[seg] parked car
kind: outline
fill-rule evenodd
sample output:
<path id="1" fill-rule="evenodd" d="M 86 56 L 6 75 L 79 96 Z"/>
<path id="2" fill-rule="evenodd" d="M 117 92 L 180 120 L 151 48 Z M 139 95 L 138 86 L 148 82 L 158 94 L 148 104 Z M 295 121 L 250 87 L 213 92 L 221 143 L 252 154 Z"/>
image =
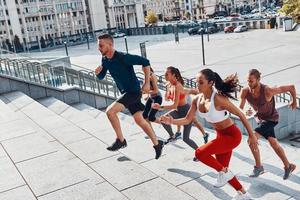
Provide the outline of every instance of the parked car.
<path id="1" fill-rule="evenodd" d="M 189 35 L 193 35 L 198 34 L 198 32 L 201 27 L 199 26 L 193 28 L 189 28 L 187 32 L 188 32 Z"/>
<path id="2" fill-rule="evenodd" d="M 233 26 L 227 26 L 224 28 L 224 32 L 227 33 L 232 33 L 234 31 L 235 27 Z"/>
<path id="3" fill-rule="evenodd" d="M 126 36 L 126 34 L 121 32 L 117 32 L 113 34 L 113 38 L 117 38 Z"/>
<path id="4" fill-rule="evenodd" d="M 236 33 L 239 32 L 243 32 L 248 30 L 248 27 L 245 25 L 240 25 L 238 26 L 234 29 L 235 34 Z"/>
<path id="5" fill-rule="evenodd" d="M 209 26 L 211 27 L 208 27 L 206 32 L 210 34 L 215 33 L 216 33 L 220 30 L 218 28 L 214 26 Z"/>

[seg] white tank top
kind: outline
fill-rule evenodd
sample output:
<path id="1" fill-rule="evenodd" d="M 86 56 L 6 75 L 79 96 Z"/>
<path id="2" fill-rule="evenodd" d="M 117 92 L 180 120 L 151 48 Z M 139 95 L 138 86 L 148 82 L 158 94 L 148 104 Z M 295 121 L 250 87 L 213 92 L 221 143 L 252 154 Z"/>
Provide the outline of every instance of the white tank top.
<path id="1" fill-rule="evenodd" d="M 207 120 L 208 122 L 213 123 L 217 123 L 223 121 L 228 118 L 229 118 L 229 112 L 226 110 L 224 110 L 220 111 L 216 110 L 214 102 L 214 98 L 216 94 L 216 93 L 214 90 L 211 96 L 210 102 L 211 102 L 208 112 L 204 113 L 200 112 L 198 108 L 197 108 L 199 112 L 200 117 L 201 117 Z M 199 106 L 200 97 L 198 100 L 198 104 Z"/>

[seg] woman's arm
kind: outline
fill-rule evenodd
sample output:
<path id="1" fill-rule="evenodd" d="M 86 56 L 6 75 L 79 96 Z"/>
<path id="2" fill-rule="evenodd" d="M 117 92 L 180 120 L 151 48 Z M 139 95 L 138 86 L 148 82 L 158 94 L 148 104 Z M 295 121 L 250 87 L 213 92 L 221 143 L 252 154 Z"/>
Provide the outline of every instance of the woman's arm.
<path id="1" fill-rule="evenodd" d="M 165 116 L 162 116 L 160 119 L 161 122 L 167 124 L 181 125 L 185 125 L 191 123 L 193 120 L 195 116 L 197 109 L 197 101 L 199 97 L 197 96 L 193 99 L 192 104 L 187 114 L 184 118 L 174 119 L 170 116 L 169 115 Z"/>
<path id="2" fill-rule="evenodd" d="M 152 108 L 160 110 L 169 110 L 176 109 L 178 106 L 180 98 L 179 99 L 180 93 L 184 92 L 183 91 L 183 86 L 182 88 L 181 84 L 177 84 L 175 87 L 175 98 L 172 105 L 169 105 L 165 106 L 157 104 L 158 103 L 153 104 Z"/>
<path id="3" fill-rule="evenodd" d="M 153 90 L 151 90 L 150 89 L 149 94 L 157 94 L 158 93 L 158 89 L 157 78 L 155 74 L 152 74 L 150 77 L 150 81 L 152 82 Z"/>

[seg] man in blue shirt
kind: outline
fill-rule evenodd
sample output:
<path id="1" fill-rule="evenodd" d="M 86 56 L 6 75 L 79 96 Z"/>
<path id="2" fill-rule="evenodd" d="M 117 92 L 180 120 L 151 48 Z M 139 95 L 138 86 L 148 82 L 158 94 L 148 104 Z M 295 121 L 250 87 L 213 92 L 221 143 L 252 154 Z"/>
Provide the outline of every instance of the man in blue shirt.
<path id="1" fill-rule="evenodd" d="M 121 53 L 114 49 L 113 38 L 109 34 L 105 34 L 98 37 L 98 48 L 103 57 L 102 58 L 102 65 L 96 68 L 95 73 L 100 80 L 104 78 L 108 70 L 109 71 L 122 95 L 106 109 L 106 113 L 117 135 L 116 141 L 109 147 L 107 149 L 111 151 L 115 151 L 127 146 L 127 142 L 123 136 L 119 120 L 117 113 L 122 111 L 125 107 L 128 109 L 134 118 L 135 122 L 139 125 L 150 138 L 153 144 L 156 154 L 155 158 L 157 159 L 161 156 L 163 145 L 163 141 L 157 139 L 155 134 L 149 123 L 143 118 L 142 113 L 144 109 L 144 106 L 141 102 L 142 91 L 148 93 L 150 89 L 150 64 L 148 60 L 140 56 Z M 145 76 L 144 84 L 141 88 L 133 68 L 133 65 L 142 65 Z"/>

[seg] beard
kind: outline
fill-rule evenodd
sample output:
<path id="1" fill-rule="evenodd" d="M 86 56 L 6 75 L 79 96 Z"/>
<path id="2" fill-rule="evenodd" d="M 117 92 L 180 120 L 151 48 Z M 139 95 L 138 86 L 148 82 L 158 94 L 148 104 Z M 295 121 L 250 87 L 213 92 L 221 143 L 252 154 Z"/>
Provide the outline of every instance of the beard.
<path id="1" fill-rule="evenodd" d="M 257 83 L 251 86 L 248 86 L 252 89 L 254 89 L 258 87 L 258 84 Z"/>

